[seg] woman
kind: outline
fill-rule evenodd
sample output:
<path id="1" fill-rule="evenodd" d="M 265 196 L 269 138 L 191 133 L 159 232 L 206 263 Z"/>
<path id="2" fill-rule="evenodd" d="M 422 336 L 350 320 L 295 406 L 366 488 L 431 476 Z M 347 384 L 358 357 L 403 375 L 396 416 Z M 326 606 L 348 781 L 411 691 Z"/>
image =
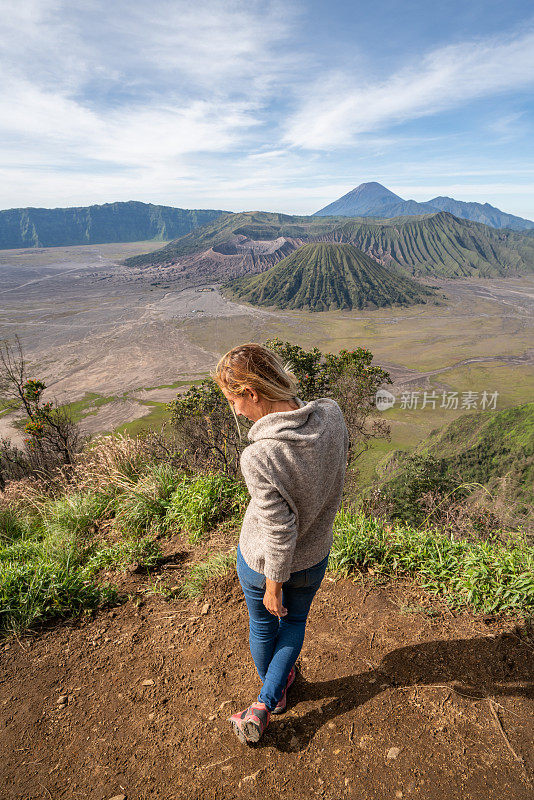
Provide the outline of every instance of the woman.
<path id="1" fill-rule="evenodd" d="M 272 715 L 285 711 L 287 691 L 295 679 L 295 663 L 303 644 L 307 617 L 314 596 L 325 574 L 333 536 L 333 521 L 341 502 L 346 467 L 349 438 L 343 415 L 336 401 L 325 397 L 306 402 L 297 397 L 298 382 L 274 353 L 260 344 L 248 343 L 232 349 L 220 359 L 213 377 L 229 402 L 234 414 L 245 416 L 254 422 L 248 433 L 249 444 L 241 454 L 240 467 L 251 497 L 243 519 L 237 553 L 237 570 L 249 613 L 249 641 L 252 657 L 263 685 L 257 699 L 245 710 L 229 718 L 235 733 L 244 742 L 256 742 L 263 735 Z"/>

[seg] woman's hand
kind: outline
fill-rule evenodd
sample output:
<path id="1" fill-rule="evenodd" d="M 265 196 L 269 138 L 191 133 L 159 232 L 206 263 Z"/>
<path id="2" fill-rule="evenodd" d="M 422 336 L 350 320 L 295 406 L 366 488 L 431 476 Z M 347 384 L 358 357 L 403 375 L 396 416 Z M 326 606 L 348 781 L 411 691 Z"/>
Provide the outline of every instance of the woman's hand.
<path id="1" fill-rule="evenodd" d="M 266 589 L 263 600 L 263 604 L 270 613 L 280 618 L 287 615 L 287 609 L 282 604 L 282 582 L 276 582 L 266 578 Z"/>

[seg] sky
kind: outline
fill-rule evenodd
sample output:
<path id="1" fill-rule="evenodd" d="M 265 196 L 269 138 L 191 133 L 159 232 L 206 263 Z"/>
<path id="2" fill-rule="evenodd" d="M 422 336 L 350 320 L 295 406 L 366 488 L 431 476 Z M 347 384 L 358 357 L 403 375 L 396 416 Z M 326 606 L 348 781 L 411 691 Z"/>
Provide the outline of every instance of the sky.
<path id="1" fill-rule="evenodd" d="M 0 0 L 0 207 L 56 207 L 131 200 L 182 207 L 312 213 L 363 182 L 378 181 L 405 199 L 426 200 L 441 194 L 468 201 L 488 202 L 508 212 L 534 220 L 534 6 L 527 0 L 446 0 L 438 4 L 422 0 L 283 0 L 105 0 Z"/>

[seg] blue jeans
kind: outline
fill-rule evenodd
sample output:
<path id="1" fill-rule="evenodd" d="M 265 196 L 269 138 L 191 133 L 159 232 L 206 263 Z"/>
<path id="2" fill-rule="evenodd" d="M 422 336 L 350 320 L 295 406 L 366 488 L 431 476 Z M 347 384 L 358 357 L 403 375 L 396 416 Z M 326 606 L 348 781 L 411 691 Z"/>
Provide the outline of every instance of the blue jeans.
<path id="1" fill-rule="evenodd" d="M 245 561 L 238 545 L 237 552 L 237 574 L 244 593 L 249 615 L 249 642 L 251 654 L 263 685 L 258 698 L 271 711 L 275 708 L 283 693 L 289 674 L 301 650 L 304 640 L 306 622 L 312 601 L 323 579 L 327 566 L 329 554 L 320 562 L 310 568 L 291 573 L 290 577 L 282 586 L 282 604 L 287 610 L 287 615 L 279 619 L 268 611 L 263 604 L 266 584 L 266 579 L 264 575 L 251 569 Z"/>

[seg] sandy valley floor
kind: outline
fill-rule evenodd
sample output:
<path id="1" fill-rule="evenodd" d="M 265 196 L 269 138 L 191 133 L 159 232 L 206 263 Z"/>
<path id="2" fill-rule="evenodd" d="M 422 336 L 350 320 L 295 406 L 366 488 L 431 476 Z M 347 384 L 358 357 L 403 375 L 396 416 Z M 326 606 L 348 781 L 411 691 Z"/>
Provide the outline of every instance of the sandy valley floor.
<path id="1" fill-rule="evenodd" d="M 90 408 L 84 423 L 89 433 L 108 430 L 151 412 L 150 401 L 167 402 L 177 394 L 176 383 L 205 377 L 223 352 L 241 341 L 262 341 L 275 335 L 309 348 L 315 346 L 335 352 L 342 347 L 367 346 L 375 354 L 375 362 L 388 369 L 397 386 L 439 388 L 458 384 L 458 369 L 476 366 L 499 371 L 501 383 L 514 387 L 513 403 L 529 400 L 534 379 L 532 337 L 534 302 L 534 278 L 434 282 L 451 298 L 444 307 L 426 306 L 369 311 L 308 313 L 260 309 L 226 300 L 218 290 L 219 284 L 188 285 L 177 271 L 132 270 L 119 264 L 128 255 L 153 249 L 162 243 L 134 243 L 0 252 L 0 338 L 20 336 L 26 353 L 38 375 L 46 381 L 50 395 L 63 402 L 80 400 L 90 393 L 109 399 L 104 406 Z M 0 416 L 0 435 L 21 436 L 11 426 L 12 416 Z"/>

